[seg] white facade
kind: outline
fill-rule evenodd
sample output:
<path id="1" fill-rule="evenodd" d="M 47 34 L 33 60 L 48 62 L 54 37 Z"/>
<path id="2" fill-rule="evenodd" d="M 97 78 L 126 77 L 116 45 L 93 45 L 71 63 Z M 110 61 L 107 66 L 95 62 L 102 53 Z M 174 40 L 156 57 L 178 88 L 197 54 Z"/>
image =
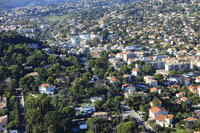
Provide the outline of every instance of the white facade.
<path id="1" fill-rule="evenodd" d="M 39 92 L 42 93 L 53 95 L 55 91 L 56 87 L 57 86 L 47 84 L 43 84 L 39 86 Z"/>

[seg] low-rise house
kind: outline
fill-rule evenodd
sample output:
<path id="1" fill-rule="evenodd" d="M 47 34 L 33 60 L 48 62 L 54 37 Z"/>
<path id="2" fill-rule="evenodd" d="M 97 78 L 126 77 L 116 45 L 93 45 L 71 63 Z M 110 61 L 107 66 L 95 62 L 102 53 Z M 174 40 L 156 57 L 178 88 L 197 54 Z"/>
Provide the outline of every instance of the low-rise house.
<path id="1" fill-rule="evenodd" d="M 187 117 L 189 118 L 183 120 L 187 121 L 190 125 L 191 124 L 199 119 L 192 117 Z"/>
<path id="2" fill-rule="evenodd" d="M 154 87 L 150 89 L 150 92 L 158 92 L 156 93 L 160 94 L 162 93 L 162 89 L 160 88 L 156 88 Z"/>
<path id="3" fill-rule="evenodd" d="M 131 75 L 136 77 L 139 76 L 139 69 L 137 68 L 133 68 L 131 71 Z"/>
<path id="4" fill-rule="evenodd" d="M 185 102 L 189 104 L 191 103 L 189 99 L 186 97 L 181 97 L 180 100 L 181 101 Z"/>
<path id="5" fill-rule="evenodd" d="M 112 77 L 108 77 L 109 82 L 111 83 L 115 83 L 119 81 L 116 76 L 110 76 Z"/>
<path id="6" fill-rule="evenodd" d="M 5 116 L 1 116 L 0 119 L 0 131 L 5 132 L 7 131 L 6 127 L 8 122 L 8 116 L 6 114 Z"/>
<path id="7" fill-rule="evenodd" d="M 136 88 L 131 85 L 130 85 L 126 87 L 124 87 L 124 92 L 129 92 L 127 91 L 132 90 L 134 93 L 136 90 Z"/>
<path id="8" fill-rule="evenodd" d="M 100 97 L 94 96 L 96 97 L 92 97 L 91 96 L 90 101 L 93 103 L 98 100 L 101 101 L 102 101 L 102 97 Z"/>
<path id="9" fill-rule="evenodd" d="M 92 117 L 102 119 L 107 119 L 108 117 L 108 113 L 106 112 L 95 112 L 92 116 Z"/>
<path id="10" fill-rule="evenodd" d="M 200 83 L 200 76 L 196 77 L 196 78 L 195 82 L 198 83 Z"/>
<path id="11" fill-rule="evenodd" d="M 151 107 L 155 107 L 156 105 L 153 104 L 156 104 L 152 101 L 151 100 L 150 105 Z M 158 106 L 157 104 L 158 107 L 162 107 L 162 103 L 159 99 L 158 102 Z"/>
<path id="12" fill-rule="evenodd" d="M 93 105 L 95 104 L 82 104 L 80 110 L 82 112 L 84 112 L 90 114 L 95 112 L 96 110 L 95 106 Z"/>
<path id="13" fill-rule="evenodd" d="M 194 94 L 197 95 L 198 93 L 198 91 L 196 87 L 197 86 L 191 85 L 187 87 L 189 88 L 188 89 Z"/>
<path id="14" fill-rule="evenodd" d="M 174 85 L 172 85 L 169 87 L 174 89 L 174 91 L 178 91 L 176 90 L 181 86 L 176 84 Z"/>
<path id="15" fill-rule="evenodd" d="M 124 73 L 123 78 L 128 80 L 128 82 L 131 82 L 132 80 L 132 76 L 129 74 L 125 74 Z"/>
<path id="16" fill-rule="evenodd" d="M 149 110 L 149 117 L 153 118 L 154 119 L 157 117 L 155 116 L 162 115 L 168 115 L 168 112 L 163 108 L 159 107 L 155 106 L 157 107 L 154 107 L 150 109 Z"/>
<path id="17" fill-rule="evenodd" d="M 127 93 L 126 91 L 125 94 L 125 98 L 128 99 L 135 93 L 135 90 L 132 89 L 128 89 Z"/>
<path id="18" fill-rule="evenodd" d="M 186 97 L 186 93 L 184 92 L 180 92 L 176 94 L 176 97 L 181 98 L 182 97 Z"/>
<path id="19" fill-rule="evenodd" d="M 88 127 L 86 123 L 86 121 L 80 121 L 79 124 L 79 129 L 82 130 L 86 130 Z"/>
<path id="20" fill-rule="evenodd" d="M 198 94 L 200 97 L 200 86 L 198 86 L 197 90 L 198 88 Z"/>
<path id="21" fill-rule="evenodd" d="M 170 114 L 168 115 L 160 115 L 156 116 L 156 124 L 160 125 L 162 127 L 171 127 L 172 129 L 173 125 L 172 123 L 173 121 L 174 115 Z"/>
<path id="22" fill-rule="evenodd" d="M 39 86 L 39 92 L 42 93 L 53 95 L 55 91 L 56 87 L 55 85 L 45 84 L 43 84 Z"/>
<path id="23" fill-rule="evenodd" d="M 154 77 L 150 76 L 146 75 L 148 76 L 144 76 L 144 80 L 146 84 L 147 84 L 154 87 L 158 86 L 158 81 L 152 78 Z"/>
<path id="24" fill-rule="evenodd" d="M 7 98 L 5 97 L 0 97 L 0 110 L 5 110 L 7 107 Z"/>

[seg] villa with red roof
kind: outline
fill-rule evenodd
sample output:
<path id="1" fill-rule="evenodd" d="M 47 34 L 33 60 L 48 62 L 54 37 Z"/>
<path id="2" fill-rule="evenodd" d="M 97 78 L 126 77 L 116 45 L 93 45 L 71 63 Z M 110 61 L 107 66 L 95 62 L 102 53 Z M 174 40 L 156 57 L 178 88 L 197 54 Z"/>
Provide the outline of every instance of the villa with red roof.
<path id="1" fill-rule="evenodd" d="M 42 93 L 53 95 L 55 91 L 56 87 L 55 85 L 45 84 L 43 84 L 39 86 L 39 92 Z"/>
<path id="2" fill-rule="evenodd" d="M 172 121 L 173 122 L 174 115 L 170 114 L 168 115 L 157 115 L 156 118 L 156 124 L 160 125 L 162 127 L 173 127 Z"/>
<path id="3" fill-rule="evenodd" d="M 155 106 L 157 107 L 154 107 L 150 109 L 149 110 L 149 117 L 153 118 L 154 119 L 157 117 L 155 116 L 162 115 L 168 115 L 168 112 L 163 108 L 159 107 Z"/>

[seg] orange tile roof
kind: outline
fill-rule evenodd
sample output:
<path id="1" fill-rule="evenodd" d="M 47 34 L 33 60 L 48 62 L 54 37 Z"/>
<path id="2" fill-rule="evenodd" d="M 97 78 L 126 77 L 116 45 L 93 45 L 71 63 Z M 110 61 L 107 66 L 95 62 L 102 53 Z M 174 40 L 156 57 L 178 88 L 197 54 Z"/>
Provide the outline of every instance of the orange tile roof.
<path id="1" fill-rule="evenodd" d="M 186 97 L 182 97 L 181 100 L 183 101 L 187 101 L 189 99 Z"/>
<path id="2" fill-rule="evenodd" d="M 158 115 L 157 117 L 156 115 L 156 120 L 165 120 L 166 116 L 164 115 Z"/>
<path id="3" fill-rule="evenodd" d="M 171 85 L 171 87 L 177 88 L 181 86 L 176 84 L 175 85 Z"/>
<path id="4" fill-rule="evenodd" d="M 192 122 L 192 121 L 196 121 L 197 119 L 193 117 L 187 117 L 189 118 L 185 119 L 185 121 Z"/>
<path id="5" fill-rule="evenodd" d="M 174 115 L 170 114 L 168 116 L 167 114 L 167 119 L 171 120 L 172 118 L 173 120 Z"/>
<path id="6" fill-rule="evenodd" d="M 153 87 L 155 88 L 151 88 L 151 92 L 153 92 L 157 91 L 157 88 Z"/>
<path id="7" fill-rule="evenodd" d="M 132 71 L 139 71 L 139 69 L 137 68 L 133 68 Z"/>
<path id="8" fill-rule="evenodd" d="M 42 84 L 41 87 L 45 88 L 50 87 L 55 87 L 55 85 L 46 84 Z"/>
<path id="9" fill-rule="evenodd" d="M 162 108 L 160 108 L 156 106 L 157 107 L 154 107 L 148 110 L 150 110 L 154 115 L 155 113 L 165 110 Z"/>
<path id="10" fill-rule="evenodd" d="M 188 89 L 194 89 L 196 87 L 194 85 L 190 85 L 189 87 L 188 85 Z"/>

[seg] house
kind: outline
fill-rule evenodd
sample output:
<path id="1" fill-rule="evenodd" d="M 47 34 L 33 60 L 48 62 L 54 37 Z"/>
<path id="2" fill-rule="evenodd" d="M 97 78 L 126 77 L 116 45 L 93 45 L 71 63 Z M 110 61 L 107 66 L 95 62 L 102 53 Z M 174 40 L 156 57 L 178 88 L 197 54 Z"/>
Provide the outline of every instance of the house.
<path id="1" fill-rule="evenodd" d="M 189 104 L 191 103 L 189 99 L 186 97 L 181 97 L 180 100 L 181 101 L 185 102 Z"/>
<path id="2" fill-rule="evenodd" d="M 92 117 L 102 119 L 107 119 L 108 117 L 108 113 L 106 112 L 95 112 L 92 116 Z"/>
<path id="3" fill-rule="evenodd" d="M 129 92 L 127 91 L 132 90 L 134 93 L 136 90 L 136 88 L 131 85 L 130 85 L 126 87 L 124 87 L 124 92 Z"/>
<path id="4" fill-rule="evenodd" d="M 79 124 L 79 129 L 82 130 L 86 130 L 88 127 L 86 123 L 86 121 L 80 121 Z"/>
<path id="5" fill-rule="evenodd" d="M 98 100 L 101 101 L 102 101 L 102 97 L 100 97 L 94 96 L 96 97 L 92 97 L 91 96 L 90 101 L 93 103 Z"/>
<path id="6" fill-rule="evenodd" d="M 186 97 L 186 93 L 184 92 L 180 92 L 176 94 L 176 97 L 181 98 L 182 97 Z"/>
<path id="7" fill-rule="evenodd" d="M 53 95 L 55 91 L 56 87 L 55 85 L 45 84 L 43 84 L 39 86 L 39 92 L 42 93 Z"/>
<path id="8" fill-rule="evenodd" d="M 198 95 L 198 90 L 197 89 L 194 85 L 190 85 L 189 87 L 188 85 L 188 88 L 192 93 L 196 95 L 197 93 Z"/>
<path id="9" fill-rule="evenodd" d="M 125 98 L 128 99 L 133 95 L 135 91 L 132 89 L 128 89 L 127 93 L 126 91 L 125 94 Z"/>
<path id="10" fill-rule="evenodd" d="M 154 87 L 150 89 L 150 92 L 158 92 L 156 93 L 160 94 L 162 93 L 162 89 L 160 88 L 156 88 Z"/>
<path id="11" fill-rule="evenodd" d="M 139 69 L 137 68 L 133 68 L 131 71 L 131 75 L 136 77 L 139 76 Z"/>
<path id="12" fill-rule="evenodd" d="M 190 124 L 194 123 L 192 122 L 199 120 L 197 118 L 191 117 L 186 118 L 188 119 L 183 119 L 186 121 Z"/>
<path id="13" fill-rule="evenodd" d="M 162 115 L 168 115 L 168 112 L 163 108 L 159 107 L 155 106 L 157 107 L 154 107 L 150 109 L 149 110 L 149 117 L 153 118 L 154 119 L 157 117 L 155 116 Z"/>
<path id="14" fill-rule="evenodd" d="M 175 85 L 171 85 L 170 88 L 173 88 L 174 91 L 178 91 L 177 90 L 180 86 L 181 85 L 173 84 Z"/>
<path id="15" fill-rule="evenodd" d="M 190 85 L 190 78 L 186 77 L 185 79 L 184 77 L 184 85 L 186 86 Z"/>
<path id="16" fill-rule="evenodd" d="M 1 97 L 0 95 L 0 110 L 3 110 L 7 108 L 7 98 L 5 97 Z"/>
<path id="17" fill-rule="evenodd" d="M 132 76 L 129 74 L 125 74 L 124 73 L 123 78 L 128 80 L 128 82 L 131 82 L 132 80 Z"/>
<path id="18" fill-rule="evenodd" d="M 173 127 L 172 121 L 173 122 L 174 115 L 170 114 L 168 115 L 160 115 L 156 116 L 156 124 L 160 125 L 162 127 Z"/>
<path id="19" fill-rule="evenodd" d="M 197 90 L 198 88 L 198 94 L 200 97 L 200 86 L 198 86 Z"/>
<path id="20" fill-rule="evenodd" d="M 195 82 L 198 83 L 200 83 L 200 76 L 196 77 L 196 78 Z"/>
<path id="21" fill-rule="evenodd" d="M 118 82 L 118 81 L 117 77 L 113 76 L 109 77 L 108 76 L 108 80 L 111 82 L 109 83 L 114 83 Z"/>
<path id="22" fill-rule="evenodd" d="M 159 105 L 157 105 L 158 107 L 162 107 L 162 103 L 159 99 L 158 101 Z M 156 106 L 156 104 L 155 106 L 153 101 L 151 101 L 150 104 L 151 108 L 152 107 Z"/>
<path id="23" fill-rule="evenodd" d="M 94 105 L 95 104 L 81 104 L 81 106 L 80 111 L 83 112 L 90 114 L 96 111 L 96 109 Z"/>
<path id="24" fill-rule="evenodd" d="M 158 86 L 158 81 L 152 78 L 154 77 L 150 76 L 146 75 L 148 76 L 144 76 L 144 80 L 146 84 L 147 84 L 154 87 Z"/>
<path id="25" fill-rule="evenodd" d="M 6 127 L 8 122 L 8 116 L 6 114 L 5 116 L 1 116 L 0 119 L 0 131 L 5 132 L 7 131 Z"/>

